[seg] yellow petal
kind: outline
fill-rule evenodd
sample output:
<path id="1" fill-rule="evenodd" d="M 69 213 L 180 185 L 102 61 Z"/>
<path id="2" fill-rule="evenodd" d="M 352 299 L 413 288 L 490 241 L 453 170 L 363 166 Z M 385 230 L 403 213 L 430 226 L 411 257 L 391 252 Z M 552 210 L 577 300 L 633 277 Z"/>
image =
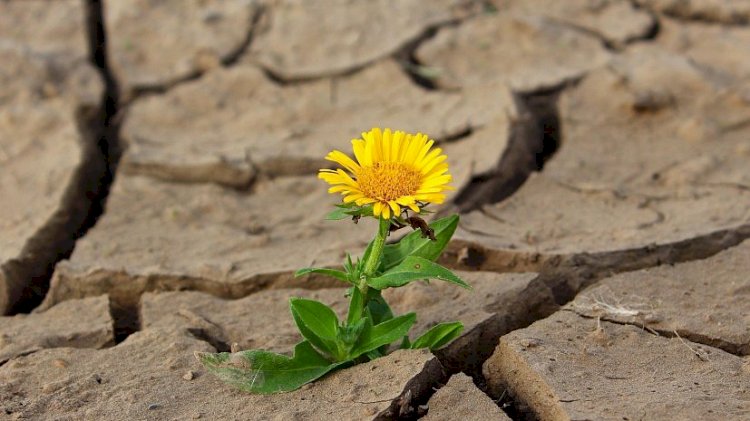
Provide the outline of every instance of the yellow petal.
<path id="1" fill-rule="evenodd" d="M 363 197 L 363 198 L 358 199 L 355 201 L 356 205 L 361 206 L 365 206 L 363 205 L 370 204 L 376 202 L 376 200 L 375 199 Z"/>
<path id="2" fill-rule="evenodd" d="M 413 164 L 415 159 L 417 155 L 424 143 L 423 135 L 417 134 L 416 136 L 412 136 L 409 140 L 409 142 L 401 162 L 408 164 Z"/>
<path id="3" fill-rule="evenodd" d="M 415 163 L 415 167 L 416 165 L 420 170 L 430 163 L 442 153 L 442 149 L 440 148 L 436 148 L 432 150 L 425 156 L 420 160 Z"/>
<path id="4" fill-rule="evenodd" d="M 347 184 L 347 180 L 346 179 L 341 177 L 338 173 L 327 173 L 322 172 L 317 176 L 330 184 Z M 351 187 L 355 187 L 357 186 L 353 186 Z"/>
<path id="5" fill-rule="evenodd" d="M 396 198 L 396 202 L 401 205 L 407 206 L 415 203 L 415 201 L 414 197 L 410 196 L 403 196 L 397 199 Z"/>
<path id="6" fill-rule="evenodd" d="M 350 203 L 362 198 L 363 198 L 363 195 L 360 193 L 353 193 L 348 195 L 343 198 L 344 203 Z"/>
<path id="7" fill-rule="evenodd" d="M 358 139 L 352 139 L 352 146 L 355 157 L 360 165 L 364 166 L 368 166 L 372 165 L 372 161 L 368 159 L 369 157 L 365 152 L 365 141 Z"/>
<path id="8" fill-rule="evenodd" d="M 431 170 L 428 173 L 424 174 L 425 178 L 428 178 L 432 176 L 442 175 L 442 174 L 447 172 L 449 168 L 449 166 L 447 162 L 441 162 L 441 163 L 437 165 Z"/>
<path id="9" fill-rule="evenodd" d="M 393 211 L 394 216 L 400 215 L 401 211 L 399 205 L 395 202 L 397 201 L 389 201 L 388 204 Z"/>
<path id="10" fill-rule="evenodd" d="M 383 204 L 380 202 L 375 202 L 373 206 L 373 213 L 375 217 L 379 217 L 381 214 L 383 210 Z"/>
<path id="11" fill-rule="evenodd" d="M 442 186 L 438 186 L 440 187 L 421 188 L 417 190 L 416 195 L 424 194 L 439 193 L 445 190 Z"/>
<path id="12" fill-rule="evenodd" d="M 337 172 L 341 179 L 343 179 L 345 183 L 352 186 L 357 188 L 359 187 L 358 183 L 354 180 L 347 174 L 343 170 L 339 169 Z"/>
<path id="13" fill-rule="evenodd" d="M 351 191 L 351 187 L 350 186 L 342 185 L 338 185 L 331 187 L 328 189 L 328 193 L 339 193 L 337 192 L 347 193 Z"/>
<path id="14" fill-rule="evenodd" d="M 363 133 L 363 137 L 365 140 L 365 157 L 366 163 L 363 163 L 363 166 L 371 166 L 374 164 L 375 160 L 374 140 L 370 133 Z"/>
<path id="15" fill-rule="evenodd" d="M 430 149 L 434 143 L 434 141 L 432 140 L 428 140 L 422 147 L 414 161 L 414 164 L 418 166 L 419 164 L 427 154 Z"/>
<path id="16" fill-rule="evenodd" d="M 437 187 L 444 185 L 450 182 L 452 178 L 450 174 L 449 174 L 439 176 L 430 178 L 424 181 L 420 187 L 420 189 L 423 189 Z"/>
<path id="17" fill-rule="evenodd" d="M 379 128 L 373 128 L 370 132 L 371 139 L 373 144 L 372 151 L 372 157 L 373 163 L 383 161 L 383 150 L 382 146 L 383 140 L 383 134 Z M 387 129 L 388 133 L 390 131 Z"/>
<path id="18" fill-rule="evenodd" d="M 337 150 L 334 150 L 327 155 L 325 159 L 335 162 L 341 165 L 350 171 L 350 172 L 355 173 L 359 170 L 360 166 L 356 163 L 347 155 Z"/>
<path id="19" fill-rule="evenodd" d="M 438 204 L 442 203 L 445 199 L 445 195 L 440 193 L 419 193 L 415 195 L 416 199 L 425 202 L 435 203 Z"/>
<path id="20" fill-rule="evenodd" d="M 382 207 L 382 214 L 383 218 L 388 219 L 390 218 L 391 211 L 390 213 L 390 208 L 387 204 L 381 203 Z"/>
<path id="21" fill-rule="evenodd" d="M 405 133 L 402 131 L 396 131 L 392 138 L 392 141 L 390 159 L 393 162 L 399 162 L 399 159 L 401 143 L 404 137 Z"/>
<path id="22" fill-rule="evenodd" d="M 447 155 L 441 155 L 433 159 L 424 165 L 421 170 L 422 174 L 427 174 L 434 168 L 441 163 L 447 159 Z"/>
<path id="23" fill-rule="evenodd" d="M 383 137 L 381 143 L 382 152 L 381 157 L 382 161 L 389 162 L 391 161 L 391 159 L 392 133 L 390 129 L 387 127 L 383 133 Z"/>
<path id="24" fill-rule="evenodd" d="M 413 212 L 418 213 L 420 212 L 420 208 L 415 204 L 410 204 L 409 207 Z"/>
<path id="25" fill-rule="evenodd" d="M 403 162 L 409 147 L 411 145 L 411 141 L 414 135 L 408 133 L 404 133 L 404 135 L 400 143 L 399 148 L 399 152 L 397 158 L 397 162 Z"/>

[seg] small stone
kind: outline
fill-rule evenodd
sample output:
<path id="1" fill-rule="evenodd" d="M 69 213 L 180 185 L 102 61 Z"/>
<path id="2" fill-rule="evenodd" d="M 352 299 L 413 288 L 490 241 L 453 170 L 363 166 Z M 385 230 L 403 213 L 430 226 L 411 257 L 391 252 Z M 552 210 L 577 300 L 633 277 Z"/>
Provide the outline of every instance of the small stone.
<path id="1" fill-rule="evenodd" d="M 590 339 L 597 344 L 601 346 L 609 346 L 609 336 L 605 330 L 601 326 L 597 326 L 597 328 L 593 331 L 588 334 L 589 339 Z"/>
<path id="2" fill-rule="evenodd" d="M 52 361 L 52 364 L 56 367 L 60 368 L 64 368 L 68 367 L 69 364 L 64 360 L 62 359 L 56 359 Z"/>
<path id="3" fill-rule="evenodd" d="M 521 343 L 522 346 L 526 348 L 533 348 L 538 346 L 541 344 L 541 340 L 533 338 L 524 339 Z"/>
<path id="4" fill-rule="evenodd" d="M 159 408 L 160 406 L 159 404 L 153 403 L 149 405 L 148 405 L 147 409 L 150 410 L 155 410 Z"/>
<path id="5" fill-rule="evenodd" d="M 194 379 L 195 377 L 195 373 L 192 371 L 188 371 L 183 375 L 183 379 L 184 379 L 189 381 Z"/>

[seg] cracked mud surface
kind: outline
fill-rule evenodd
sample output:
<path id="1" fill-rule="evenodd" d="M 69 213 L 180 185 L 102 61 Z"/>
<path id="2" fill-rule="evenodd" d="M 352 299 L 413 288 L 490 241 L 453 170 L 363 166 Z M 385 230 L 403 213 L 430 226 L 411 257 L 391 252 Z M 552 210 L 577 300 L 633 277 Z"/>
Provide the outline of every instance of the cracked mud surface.
<path id="1" fill-rule="evenodd" d="M 104 86 L 96 71 L 87 61 L 83 9 L 78 2 L 60 1 L 49 7 L 39 3 L 3 2 L 0 7 L 0 60 L 4 63 L 0 72 L 0 82 L 4 89 L 0 97 L 0 166 L 3 176 L 0 180 L 0 231 L 0 315 L 33 308 L 21 301 L 38 302 L 46 291 L 45 279 L 50 277 L 55 261 L 72 250 L 77 230 L 83 225 L 89 211 L 90 194 L 96 189 L 96 181 L 101 169 L 96 166 L 96 152 L 83 126 L 97 105 Z M 44 30 L 33 31 L 20 27 L 19 22 L 43 24 Z"/>
<path id="2" fill-rule="evenodd" d="M 72 1 L 39 2 L 0 0 L 0 293 L 0 360 L 0 419 L 322 419 L 458 419 L 745 419 L 750 417 L 750 309 L 747 304 L 750 237 L 750 7 L 746 0 L 527 0 L 403 2 L 326 0 L 312 6 L 297 0 Z M 461 320 L 466 327 L 461 337 L 436 353 L 402 352 L 336 373 L 296 392 L 268 398 L 235 392 L 203 372 L 191 353 L 253 347 L 288 353 L 298 338 L 286 305 L 290 296 L 312 297 L 332 305 L 342 316 L 346 305 L 342 284 L 319 277 L 292 278 L 299 266 L 340 266 L 346 250 L 359 255 L 375 229 L 371 222 L 323 221 L 333 201 L 315 175 L 329 149 L 348 150 L 348 141 L 374 125 L 426 132 L 448 153 L 456 189 L 438 213 L 461 212 L 460 227 L 442 260 L 475 287 L 471 293 L 437 281 L 386 292 L 395 312 L 418 311 L 415 335 L 442 321 Z"/>

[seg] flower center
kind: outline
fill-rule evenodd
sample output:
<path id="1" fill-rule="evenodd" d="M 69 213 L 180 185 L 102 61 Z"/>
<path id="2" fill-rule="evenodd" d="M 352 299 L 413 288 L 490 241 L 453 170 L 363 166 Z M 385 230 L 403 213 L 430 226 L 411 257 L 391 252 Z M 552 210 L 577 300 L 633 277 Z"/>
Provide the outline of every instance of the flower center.
<path id="1" fill-rule="evenodd" d="M 362 192 L 368 197 L 384 201 L 396 200 L 400 197 L 415 194 L 421 185 L 422 181 L 422 175 L 410 165 L 398 162 L 376 162 L 370 167 L 362 167 L 356 175 L 359 186 Z"/>

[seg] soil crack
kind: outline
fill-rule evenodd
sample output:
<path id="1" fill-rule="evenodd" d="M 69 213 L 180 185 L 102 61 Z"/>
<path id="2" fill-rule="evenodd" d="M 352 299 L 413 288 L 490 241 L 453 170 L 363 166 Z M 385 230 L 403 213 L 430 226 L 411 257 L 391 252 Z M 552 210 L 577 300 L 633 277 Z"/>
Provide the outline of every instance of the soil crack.
<path id="1" fill-rule="evenodd" d="M 562 142 L 559 112 L 557 102 L 561 92 L 569 85 L 567 83 L 552 89 L 535 92 L 515 93 L 514 98 L 519 111 L 519 117 L 511 123 L 510 137 L 507 149 L 494 169 L 487 174 L 475 178 L 457 195 L 454 202 L 459 212 L 464 213 L 479 209 L 486 204 L 498 203 L 509 197 L 519 189 L 533 172 L 542 171 L 546 161 L 554 155 Z"/>
<path id="2" fill-rule="evenodd" d="M 252 5 L 247 6 L 253 8 L 248 24 L 249 28 L 243 41 L 236 49 L 220 59 L 219 62 L 222 67 L 227 68 L 231 67 L 238 63 L 251 46 L 258 33 L 261 22 L 267 12 L 267 6 L 262 4 Z M 163 94 L 176 87 L 199 79 L 211 70 L 196 69 L 190 73 L 169 82 L 153 85 L 139 86 L 133 87 L 128 96 L 127 100 L 128 104 L 144 96 Z M 275 77 L 267 72 L 265 72 L 269 79 L 278 83 Z"/>
<path id="3" fill-rule="evenodd" d="M 69 258 L 74 249 L 76 241 L 85 235 L 102 213 L 120 154 L 118 136 L 119 126 L 118 109 L 118 87 L 109 69 L 106 58 L 105 30 L 102 24 L 102 6 L 100 0 L 91 0 L 85 7 L 89 54 L 89 59 L 104 81 L 104 93 L 97 106 L 80 106 L 75 111 L 76 124 L 82 143 L 82 157 L 80 167 L 76 169 L 70 184 L 66 189 L 60 205 L 61 211 L 56 214 L 29 240 L 22 253 L 25 258 L 15 260 L 2 269 L 9 280 L 11 290 L 19 290 L 15 302 L 10 302 L 5 313 L 12 314 L 29 312 L 39 305 L 49 289 L 51 279 L 57 262 Z"/>
<path id="4" fill-rule="evenodd" d="M 680 21 L 687 22 L 696 22 L 708 24 L 728 26 L 745 26 L 750 24 L 750 13 L 734 13 L 728 12 L 724 15 L 717 15 L 717 10 L 708 8 L 707 10 L 701 10 L 698 8 L 691 8 L 691 2 L 687 1 L 676 1 L 664 6 L 660 8 L 653 6 L 649 0 L 631 0 L 635 7 L 648 10 L 655 14 L 661 14 Z M 731 2 L 726 2 L 727 5 Z"/>

